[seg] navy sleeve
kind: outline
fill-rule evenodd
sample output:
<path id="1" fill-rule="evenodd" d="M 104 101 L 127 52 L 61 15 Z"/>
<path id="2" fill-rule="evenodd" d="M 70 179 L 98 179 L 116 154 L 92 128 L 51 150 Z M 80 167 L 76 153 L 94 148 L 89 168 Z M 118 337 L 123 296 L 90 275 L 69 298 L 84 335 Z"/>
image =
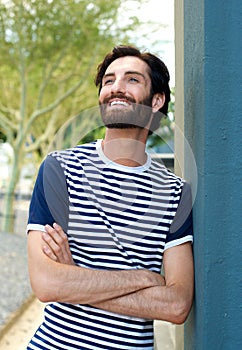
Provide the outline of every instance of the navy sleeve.
<path id="1" fill-rule="evenodd" d="M 47 156 L 44 162 L 41 164 L 37 178 L 33 192 L 30 205 L 28 224 L 27 229 L 33 229 L 38 226 L 43 226 L 47 224 L 51 225 L 55 222 L 61 225 L 64 231 L 67 232 L 69 207 L 69 197 L 68 195 L 64 170 L 61 166 L 58 160 L 51 156 Z"/>
<path id="2" fill-rule="evenodd" d="M 190 241 L 193 242 L 193 231 L 192 208 L 192 198 L 190 185 L 184 183 L 180 200 L 177 210 L 176 214 L 168 232 L 166 242 L 165 249 L 170 247 Z"/>
<path id="3" fill-rule="evenodd" d="M 30 224 L 43 225 L 50 224 L 48 225 L 53 225 L 54 221 L 54 219 L 49 209 L 48 205 L 46 201 L 43 183 L 43 176 L 45 164 L 45 162 L 43 162 L 40 167 L 37 178 L 35 184 L 31 199 L 29 210 L 28 225 Z"/>

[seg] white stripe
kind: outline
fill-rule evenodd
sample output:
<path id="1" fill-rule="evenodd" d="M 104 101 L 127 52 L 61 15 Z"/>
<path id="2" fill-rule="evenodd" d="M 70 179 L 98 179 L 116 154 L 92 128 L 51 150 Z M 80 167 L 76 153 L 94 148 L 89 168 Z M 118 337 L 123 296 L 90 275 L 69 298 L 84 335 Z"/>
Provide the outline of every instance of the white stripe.
<path id="1" fill-rule="evenodd" d="M 27 231 L 27 233 L 32 230 L 37 231 L 47 232 L 46 231 L 44 225 L 36 224 L 31 224 L 31 223 L 27 225 L 26 233 Z"/>
<path id="2" fill-rule="evenodd" d="M 186 236 L 182 238 L 174 240 L 165 244 L 165 246 L 164 250 L 168 249 L 169 248 L 174 247 L 181 244 L 188 242 L 193 242 L 193 236 L 189 235 L 187 236 Z"/>

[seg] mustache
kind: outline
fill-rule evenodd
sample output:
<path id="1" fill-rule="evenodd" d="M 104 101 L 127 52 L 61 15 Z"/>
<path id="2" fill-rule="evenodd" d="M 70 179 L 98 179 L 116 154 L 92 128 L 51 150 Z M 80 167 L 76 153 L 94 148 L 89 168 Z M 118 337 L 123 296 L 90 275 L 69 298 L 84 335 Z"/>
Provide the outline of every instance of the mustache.
<path id="1" fill-rule="evenodd" d="M 103 100 L 102 104 L 108 104 L 110 100 L 115 99 L 122 99 L 128 101 L 132 103 L 136 103 L 135 99 L 134 99 L 130 97 L 128 97 L 122 94 L 114 94 L 114 95 L 107 97 Z"/>

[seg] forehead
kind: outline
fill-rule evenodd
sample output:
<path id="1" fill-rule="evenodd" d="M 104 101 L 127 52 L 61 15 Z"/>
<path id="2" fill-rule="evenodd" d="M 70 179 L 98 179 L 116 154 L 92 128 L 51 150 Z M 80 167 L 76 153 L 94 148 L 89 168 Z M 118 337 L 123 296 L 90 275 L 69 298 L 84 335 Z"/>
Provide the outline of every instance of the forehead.
<path id="1" fill-rule="evenodd" d="M 149 78 L 149 68 L 148 64 L 141 59 L 137 57 L 133 56 L 124 56 L 126 57 L 122 57 L 118 58 L 111 63 L 107 68 L 105 74 L 124 74 L 127 72 L 131 71 L 135 71 L 141 73 L 146 77 Z"/>

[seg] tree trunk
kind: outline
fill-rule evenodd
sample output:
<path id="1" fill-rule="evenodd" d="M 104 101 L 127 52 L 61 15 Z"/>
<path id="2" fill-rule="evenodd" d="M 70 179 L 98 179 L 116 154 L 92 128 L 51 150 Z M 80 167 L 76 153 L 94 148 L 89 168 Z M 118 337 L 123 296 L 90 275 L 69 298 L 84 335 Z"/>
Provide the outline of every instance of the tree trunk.
<path id="1" fill-rule="evenodd" d="M 14 206 L 15 202 L 15 191 L 17 183 L 18 183 L 20 171 L 19 170 L 20 166 L 19 163 L 19 159 L 21 159 L 18 149 L 17 152 L 15 149 L 12 165 L 12 167 L 8 184 L 5 196 L 5 198 L 3 198 L 3 204 L 2 223 L 1 227 L 3 232 L 12 233 L 14 232 L 14 226 L 15 210 Z"/>

